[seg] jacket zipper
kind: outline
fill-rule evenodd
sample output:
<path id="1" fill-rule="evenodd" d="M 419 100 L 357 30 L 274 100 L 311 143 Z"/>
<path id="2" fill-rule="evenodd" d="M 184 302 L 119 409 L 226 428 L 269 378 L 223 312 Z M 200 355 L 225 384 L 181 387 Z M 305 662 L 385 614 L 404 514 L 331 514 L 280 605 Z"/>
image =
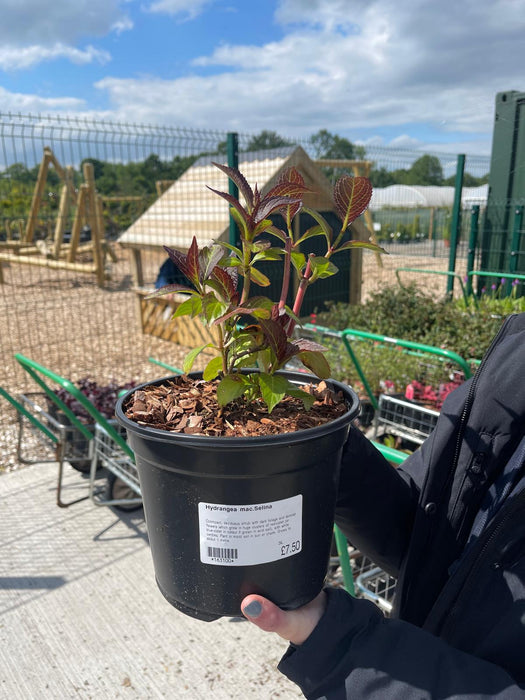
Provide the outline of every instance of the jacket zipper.
<path id="1" fill-rule="evenodd" d="M 454 474 L 456 470 L 461 448 L 461 444 L 467 421 L 479 379 L 489 357 L 498 343 L 502 335 L 514 314 L 506 318 L 499 331 L 491 343 L 483 359 L 474 376 L 462 411 L 454 455 L 447 477 L 442 488 L 443 493 Z M 404 587 L 402 597 L 399 602 L 398 610 L 402 609 L 408 597 L 411 587 L 411 583 Z M 430 544 L 430 529 L 427 533 L 425 548 L 428 548 Z"/>
<path id="2" fill-rule="evenodd" d="M 461 416 L 454 456 L 445 485 L 448 483 L 455 472 L 458 464 L 460 451 L 467 420 L 469 416 L 477 386 L 480 377 L 489 357 L 498 343 L 502 334 L 504 332 L 512 317 L 508 317 L 504 322 L 495 338 L 493 340 L 478 369 L 473 378 Z"/>
<path id="3" fill-rule="evenodd" d="M 508 511 L 494 527 L 483 546 L 481 550 L 467 575 L 463 588 L 458 594 L 455 602 L 451 609 L 445 624 L 441 631 L 440 636 L 442 636 L 447 632 L 449 632 L 460 607 L 460 600 L 472 590 L 474 585 L 478 585 L 477 574 L 484 561 L 484 556 L 492 543 L 498 535 L 505 524 L 514 514 L 517 509 L 522 506 L 522 502 L 525 501 L 525 489 L 515 499 Z"/>

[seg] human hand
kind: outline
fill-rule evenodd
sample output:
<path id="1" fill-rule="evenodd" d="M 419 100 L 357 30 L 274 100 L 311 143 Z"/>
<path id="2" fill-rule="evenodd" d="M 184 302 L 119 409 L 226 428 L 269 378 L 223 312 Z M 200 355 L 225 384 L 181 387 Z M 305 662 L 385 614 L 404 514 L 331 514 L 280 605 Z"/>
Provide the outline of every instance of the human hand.
<path id="1" fill-rule="evenodd" d="M 277 633 L 278 635 L 296 645 L 302 644 L 310 635 L 325 612 L 327 601 L 326 593 L 321 591 L 318 596 L 304 606 L 294 610 L 284 611 L 270 601 L 258 595 L 250 595 L 244 598 L 241 605 L 241 610 L 247 619 L 263 630 Z"/>

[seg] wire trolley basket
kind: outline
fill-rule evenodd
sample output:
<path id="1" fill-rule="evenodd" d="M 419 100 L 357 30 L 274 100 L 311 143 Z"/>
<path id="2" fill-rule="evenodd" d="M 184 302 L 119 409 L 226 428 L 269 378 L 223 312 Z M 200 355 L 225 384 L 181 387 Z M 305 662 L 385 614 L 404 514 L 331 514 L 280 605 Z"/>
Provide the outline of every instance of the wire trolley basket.
<path id="1" fill-rule="evenodd" d="M 141 491 L 138 473 L 135 463 L 120 447 L 101 425 L 96 424 L 94 434 L 94 463 L 105 468 L 111 474 L 123 483 L 126 488 L 126 498 L 101 500 L 96 498 L 95 485 L 96 474 L 94 468 L 91 472 L 90 491 L 92 500 L 98 505 L 114 505 L 129 506 L 141 504 Z M 121 436 L 125 438 L 125 430 L 115 420 L 108 421 Z"/>
<path id="2" fill-rule="evenodd" d="M 439 412 L 399 397 L 382 394 L 379 398 L 379 403 L 375 419 L 375 435 L 377 436 L 380 428 L 399 437 L 421 444 L 430 435 L 436 424 L 439 416 Z"/>
<path id="3" fill-rule="evenodd" d="M 393 605 L 393 600 L 396 584 L 396 579 L 376 565 L 368 557 L 362 556 L 355 560 L 356 571 L 355 576 L 355 582 L 356 596 L 367 599 L 375 603 L 387 615 L 391 613 Z"/>

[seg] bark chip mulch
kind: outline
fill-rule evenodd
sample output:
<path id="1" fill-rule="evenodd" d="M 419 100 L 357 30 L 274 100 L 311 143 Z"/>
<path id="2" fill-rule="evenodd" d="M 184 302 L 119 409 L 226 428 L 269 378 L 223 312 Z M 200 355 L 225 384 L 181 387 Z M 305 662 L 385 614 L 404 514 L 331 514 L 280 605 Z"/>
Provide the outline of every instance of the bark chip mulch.
<path id="1" fill-rule="evenodd" d="M 306 411 L 301 400 L 293 397 L 285 397 L 269 414 L 266 405 L 261 401 L 248 403 L 243 397 L 220 409 L 216 396 L 217 381 L 212 382 L 193 379 L 182 375 L 162 384 L 150 385 L 134 392 L 125 409 L 127 418 L 141 425 L 172 432 L 198 435 L 236 437 L 260 436 L 293 432 L 325 424 L 344 414 L 348 410 L 342 393 L 334 393 L 324 381 L 316 385 L 305 385 L 300 388 L 317 397 L 311 410 Z"/>

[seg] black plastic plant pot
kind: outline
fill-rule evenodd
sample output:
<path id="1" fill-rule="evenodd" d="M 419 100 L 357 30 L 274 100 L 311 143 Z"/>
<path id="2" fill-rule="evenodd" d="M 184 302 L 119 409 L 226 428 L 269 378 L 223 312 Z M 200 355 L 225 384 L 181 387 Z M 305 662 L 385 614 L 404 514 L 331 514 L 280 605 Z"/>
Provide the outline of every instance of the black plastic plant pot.
<path id="1" fill-rule="evenodd" d="M 123 407 L 137 387 L 119 399 L 116 409 L 117 420 L 127 429 L 129 443 L 135 453 L 156 580 L 163 595 L 174 607 L 197 619 L 211 621 L 223 616 L 239 617 L 241 600 L 250 593 L 262 594 L 284 609 L 294 609 L 307 603 L 321 591 L 329 559 L 341 453 L 352 421 L 359 411 L 359 398 L 348 386 L 332 380 L 330 385 L 345 396 L 348 408 L 344 415 L 322 426 L 280 435 L 238 438 L 173 433 L 137 424 L 124 415 Z M 318 379 L 307 374 L 284 372 L 285 376 L 299 386 Z M 153 382 L 159 385 L 171 377 Z"/>

